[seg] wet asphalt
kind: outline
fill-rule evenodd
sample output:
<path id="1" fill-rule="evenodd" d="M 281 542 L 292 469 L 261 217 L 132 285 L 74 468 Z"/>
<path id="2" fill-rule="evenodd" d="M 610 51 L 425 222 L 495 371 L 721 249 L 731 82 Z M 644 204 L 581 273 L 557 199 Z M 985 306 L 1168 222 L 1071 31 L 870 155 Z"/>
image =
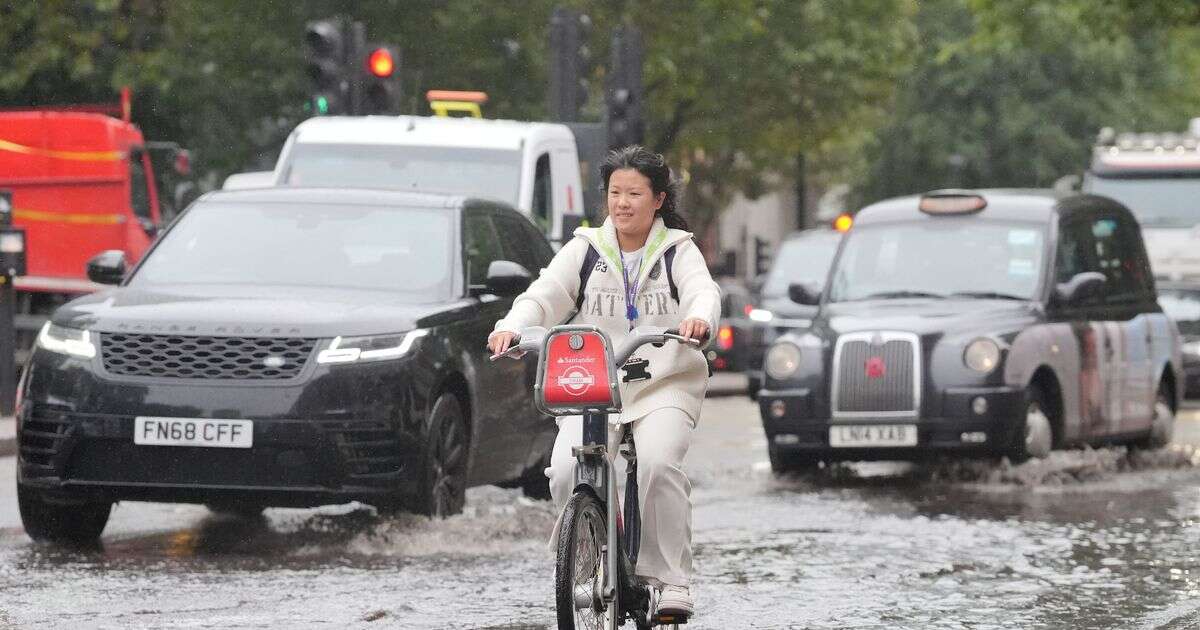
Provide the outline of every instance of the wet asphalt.
<path id="1" fill-rule="evenodd" d="M 1153 453 L 1126 453 L 1123 448 L 1065 452 L 1015 468 L 998 462 L 957 462 L 920 465 L 881 463 L 831 467 L 816 474 L 779 479 L 770 474 L 756 406 L 742 395 L 709 399 L 686 465 L 693 483 L 697 614 L 688 628 L 1200 628 L 1200 454 L 1200 412 L 1186 411 L 1179 420 L 1176 445 Z M 382 519 L 366 506 L 349 505 L 307 510 L 271 509 L 259 520 L 216 515 L 199 506 L 135 503 L 118 504 L 99 549 L 67 549 L 32 543 L 19 527 L 11 457 L 0 459 L 0 628 L 412 628 L 539 629 L 553 627 L 552 560 L 544 546 L 555 513 L 547 503 L 526 500 L 519 492 L 487 487 L 470 490 L 467 512 L 442 522 L 410 516 Z"/>

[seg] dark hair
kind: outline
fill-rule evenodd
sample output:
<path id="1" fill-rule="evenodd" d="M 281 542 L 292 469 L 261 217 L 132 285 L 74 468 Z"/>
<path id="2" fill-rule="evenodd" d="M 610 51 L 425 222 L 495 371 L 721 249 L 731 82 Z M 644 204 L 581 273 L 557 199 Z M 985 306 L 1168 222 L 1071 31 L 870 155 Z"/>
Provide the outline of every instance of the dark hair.
<path id="1" fill-rule="evenodd" d="M 636 171 L 649 179 L 653 194 L 665 193 L 666 197 L 656 215 L 662 218 L 667 228 L 689 231 L 688 222 L 677 212 L 678 185 L 663 155 L 654 153 L 639 145 L 630 145 L 622 148 L 609 151 L 601 168 L 602 190 L 607 193 L 610 177 L 616 170 L 631 169 Z"/>

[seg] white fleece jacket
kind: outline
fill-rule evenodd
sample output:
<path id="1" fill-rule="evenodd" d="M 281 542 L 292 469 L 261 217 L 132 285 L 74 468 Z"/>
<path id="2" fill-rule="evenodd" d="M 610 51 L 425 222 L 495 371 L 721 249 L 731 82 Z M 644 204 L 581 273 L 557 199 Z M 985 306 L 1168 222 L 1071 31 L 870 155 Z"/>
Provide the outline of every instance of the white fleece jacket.
<path id="1" fill-rule="evenodd" d="M 608 220 L 599 228 L 579 228 L 525 292 L 516 298 L 510 312 L 495 325 L 495 331 L 518 332 L 529 325 L 549 327 L 563 323 L 573 314 L 580 283 L 579 272 L 590 243 L 600 254 L 589 278 L 580 310 L 570 323 L 598 326 L 619 346 L 631 328 L 642 325 L 676 327 L 686 318 L 705 320 L 714 336 L 720 312 L 720 292 L 689 232 L 666 228 L 661 219 L 656 219 L 646 242 L 635 300 L 639 317 L 631 324 L 627 318 L 622 262 L 614 225 Z M 658 349 L 646 344 L 633 355 L 648 360 L 651 379 L 619 384 L 624 409 L 620 422 L 632 422 L 661 407 L 680 407 L 697 422 L 708 381 L 707 361 L 697 349 L 671 342 Z M 677 247 L 671 270 L 678 290 L 679 304 L 672 301 L 662 256 L 673 245 Z"/>

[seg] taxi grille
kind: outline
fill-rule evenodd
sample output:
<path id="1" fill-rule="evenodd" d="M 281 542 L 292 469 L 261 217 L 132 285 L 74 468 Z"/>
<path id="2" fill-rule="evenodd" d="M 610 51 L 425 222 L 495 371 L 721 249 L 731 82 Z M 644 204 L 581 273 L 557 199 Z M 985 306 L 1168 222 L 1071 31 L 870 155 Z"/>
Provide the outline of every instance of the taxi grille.
<path id="1" fill-rule="evenodd" d="M 834 414 L 868 414 L 915 413 L 918 404 L 914 381 L 918 370 L 915 339 L 900 338 L 868 339 L 844 339 L 835 355 L 836 390 L 834 394 Z"/>
<path id="2" fill-rule="evenodd" d="M 101 337 L 101 350 L 104 367 L 111 374 L 136 376 L 197 379 L 225 379 L 279 380 L 295 378 L 303 370 L 317 343 L 316 339 L 290 338 L 230 337 L 103 333 Z"/>

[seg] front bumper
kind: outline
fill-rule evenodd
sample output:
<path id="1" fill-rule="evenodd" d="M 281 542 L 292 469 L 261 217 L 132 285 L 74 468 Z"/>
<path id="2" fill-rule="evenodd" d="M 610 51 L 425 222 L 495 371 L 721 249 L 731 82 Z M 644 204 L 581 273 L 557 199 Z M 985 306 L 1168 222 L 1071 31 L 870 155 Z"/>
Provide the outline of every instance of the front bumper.
<path id="1" fill-rule="evenodd" d="M 916 460 L 945 455 L 988 457 L 1007 453 L 1023 428 L 1024 391 L 1015 387 L 947 389 L 934 409 L 927 403 L 923 405 L 923 413 L 919 418 L 888 417 L 834 420 L 820 413 L 812 392 L 807 389 L 761 390 L 758 401 L 764 429 L 770 446 L 780 452 L 807 456 L 828 461 Z M 830 428 L 837 425 L 862 425 L 866 424 L 911 424 L 917 427 L 918 440 L 916 447 L 834 447 L 830 445 Z M 987 402 L 986 413 L 977 414 L 971 406 L 978 397 Z"/>
<path id="2" fill-rule="evenodd" d="M 287 383 L 218 382 L 191 380 L 115 378 L 89 362 L 39 352 L 33 356 L 18 417 L 18 482 L 56 500 L 195 502 L 248 501 L 267 505 L 303 507 L 350 500 L 403 499 L 414 494 L 423 441 L 421 430 L 423 400 L 414 394 L 406 362 L 307 367 L 302 377 Z M 253 448 L 134 445 L 133 438 L 137 416 L 253 420 Z"/>

